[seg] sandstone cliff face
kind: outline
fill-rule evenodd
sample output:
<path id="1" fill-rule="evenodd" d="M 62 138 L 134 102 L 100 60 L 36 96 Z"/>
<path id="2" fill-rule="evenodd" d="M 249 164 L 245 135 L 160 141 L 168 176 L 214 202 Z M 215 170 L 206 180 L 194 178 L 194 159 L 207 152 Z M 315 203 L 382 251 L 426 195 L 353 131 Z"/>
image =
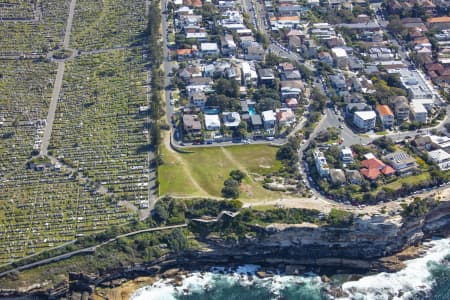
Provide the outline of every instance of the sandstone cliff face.
<path id="1" fill-rule="evenodd" d="M 304 265 L 337 266 L 352 268 L 370 269 L 379 268 L 378 259 L 395 254 L 410 246 L 419 244 L 425 238 L 437 234 L 447 236 L 450 232 L 450 200 L 440 202 L 438 206 L 430 210 L 428 214 L 420 218 L 404 219 L 400 216 L 366 216 L 357 218 L 351 227 L 344 228 L 320 227 L 310 224 L 296 225 L 276 224 L 259 228 L 265 237 L 257 241 L 249 240 L 242 242 L 238 245 L 228 245 L 224 243 L 219 243 L 218 247 L 212 252 L 201 254 L 199 258 L 210 259 L 215 256 L 219 257 L 245 261 L 249 263 L 267 262 L 272 264 L 279 263 Z"/>

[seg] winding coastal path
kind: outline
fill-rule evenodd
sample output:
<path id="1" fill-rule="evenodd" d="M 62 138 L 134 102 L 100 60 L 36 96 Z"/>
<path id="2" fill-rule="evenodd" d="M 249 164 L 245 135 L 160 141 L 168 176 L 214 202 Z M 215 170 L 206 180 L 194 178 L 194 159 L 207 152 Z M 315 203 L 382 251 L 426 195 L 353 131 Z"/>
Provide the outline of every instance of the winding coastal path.
<path id="1" fill-rule="evenodd" d="M 125 237 L 136 235 L 142 233 L 152 232 L 172 229 L 179 228 L 187 227 L 187 223 L 184 224 L 151 228 L 145 229 L 124 234 L 119 235 L 104 242 L 97 245 L 81 249 L 50 258 L 41 260 L 33 263 L 28 264 L 0 273 L 0 277 L 10 274 L 12 272 L 16 272 L 51 263 L 70 258 L 71 257 L 80 254 L 90 253 L 94 253 L 98 248 L 108 244 L 117 240 L 120 238 Z"/>

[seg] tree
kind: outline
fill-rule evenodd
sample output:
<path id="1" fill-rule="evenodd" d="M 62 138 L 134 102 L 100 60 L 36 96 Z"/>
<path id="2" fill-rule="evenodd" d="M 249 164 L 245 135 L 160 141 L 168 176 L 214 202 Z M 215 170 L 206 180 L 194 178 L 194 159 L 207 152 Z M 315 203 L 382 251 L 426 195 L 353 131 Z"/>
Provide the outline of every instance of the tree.
<path id="1" fill-rule="evenodd" d="M 235 199 L 239 197 L 239 187 L 237 186 L 224 186 L 221 191 L 222 195 L 226 198 L 230 198 Z"/>
<path id="2" fill-rule="evenodd" d="M 167 243 L 172 251 L 177 252 L 186 249 L 188 246 L 188 242 L 186 237 L 183 233 L 183 232 L 180 228 L 176 228 L 168 235 L 167 239 Z"/>
<path id="3" fill-rule="evenodd" d="M 239 84 L 236 80 L 232 79 L 229 79 L 221 78 L 216 81 L 215 86 L 215 90 L 217 94 L 222 95 L 233 98 L 239 98 L 240 94 L 240 88 Z"/>
<path id="4" fill-rule="evenodd" d="M 157 202 L 155 206 L 154 213 L 154 217 L 156 221 L 160 223 L 164 223 L 169 218 L 169 214 L 167 210 L 164 205 L 160 202 Z"/>
<path id="5" fill-rule="evenodd" d="M 239 170 L 232 170 L 229 175 L 229 176 L 235 180 L 239 183 L 243 182 L 242 181 L 246 176 L 247 175 L 243 172 Z"/>

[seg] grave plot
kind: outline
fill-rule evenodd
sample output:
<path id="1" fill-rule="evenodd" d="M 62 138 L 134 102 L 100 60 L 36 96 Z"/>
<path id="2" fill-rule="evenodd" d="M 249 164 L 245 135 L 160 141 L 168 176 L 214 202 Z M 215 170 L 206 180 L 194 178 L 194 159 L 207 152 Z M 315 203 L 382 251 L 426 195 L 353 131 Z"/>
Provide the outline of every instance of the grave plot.
<path id="1" fill-rule="evenodd" d="M 24 22 L 4 21 L 0 22 L 0 51 L 0 55 L 17 55 L 44 54 L 56 48 L 61 42 L 64 36 L 65 29 L 69 10 L 69 0 L 40 0 L 38 6 L 39 20 L 30 22 Z M 26 1 L 19 1 L 20 4 Z"/>
<path id="2" fill-rule="evenodd" d="M 80 56 L 66 65 L 63 87 L 58 104 L 49 150 L 57 157 L 86 176 L 91 180 L 104 187 L 110 193 L 124 200 L 128 200 L 137 205 L 142 200 L 148 200 L 148 139 L 145 128 L 146 116 L 139 113 L 139 107 L 147 104 L 146 86 L 146 75 L 142 58 L 142 49 L 122 50 L 106 53 Z"/>
<path id="3" fill-rule="evenodd" d="M 2 0 L 0 4 L 0 19 L 4 21 L 8 21 L 9 20 L 13 21 L 20 20 L 32 20 L 35 18 L 36 2 L 38 1 L 14 0 Z"/>
<path id="4" fill-rule="evenodd" d="M 23 170 L 19 173 L 10 175 L 7 182 L 1 183 L 0 204 L 0 264 L 45 250 L 73 240 L 77 237 L 94 231 L 103 230 L 113 224 L 120 224 L 134 216 L 121 207 L 112 204 L 108 196 L 92 195 L 93 188 L 80 183 L 74 179 L 70 172 L 58 172 L 48 169 L 41 172 L 37 172 L 33 170 Z"/>
<path id="5" fill-rule="evenodd" d="M 23 167 L 34 149 L 39 149 L 40 143 L 42 137 L 49 104 L 53 87 L 53 83 L 55 76 L 55 64 L 44 61 L 34 60 L 0 60 L 0 178 L 11 172 Z"/>
<path id="6" fill-rule="evenodd" d="M 73 25 L 71 43 L 71 47 L 81 51 L 85 51 L 123 47 L 127 47 L 135 45 L 142 45 L 142 33 L 144 32 L 147 22 L 145 18 L 145 1 L 111 0 L 98 1 L 84 0 L 77 0 Z"/>

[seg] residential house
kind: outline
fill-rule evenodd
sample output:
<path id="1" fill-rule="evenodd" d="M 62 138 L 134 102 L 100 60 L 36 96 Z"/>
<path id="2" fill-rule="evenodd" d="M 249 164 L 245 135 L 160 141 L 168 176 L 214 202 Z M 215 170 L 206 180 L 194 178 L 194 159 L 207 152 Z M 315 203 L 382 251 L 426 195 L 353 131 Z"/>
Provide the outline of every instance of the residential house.
<path id="1" fill-rule="evenodd" d="M 183 127 L 185 132 L 188 133 L 195 133 L 200 132 L 202 128 L 201 123 L 197 115 L 189 114 L 184 114 L 182 119 L 183 121 Z"/>
<path id="2" fill-rule="evenodd" d="M 386 176 L 393 175 L 396 171 L 391 167 L 375 157 L 372 157 L 372 158 L 361 161 L 361 165 L 364 167 L 359 172 L 365 177 L 371 180 L 375 180 L 382 174 Z"/>
<path id="3" fill-rule="evenodd" d="M 429 18 L 427 21 L 427 25 L 431 28 L 437 30 L 450 29 L 450 16 L 445 16 L 441 17 Z"/>
<path id="4" fill-rule="evenodd" d="M 340 150 L 340 157 L 343 163 L 347 164 L 349 163 L 353 163 L 354 159 L 353 156 L 353 152 L 350 147 L 345 147 Z"/>
<path id="5" fill-rule="evenodd" d="M 186 39 L 192 39 L 200 41 L 205 41 L 208 35 L 205 29 L 197 26 L 188 26 L 190 27 L 185 26 L 184 28 L 185 36 L 186 34 Z"/>
<path id="6" fill-rule="evenodd" d="M 235 55 L 236 49 L 237 47 L 232 35 L 230 34 L 226 34 L 223 36 L 221 36 L 221 49 L 222 55 L 226 56 L 230 56 Z"/>
<path id="7" fill-rule="evenodd" d="M 301 75 L 299 71 L 300 70 L 295 69 L 293 70 L 287 70 L 282 72 L 280 76 L 282 81 L 295 80 L 299 80 L 301 79 Z"/>
<path id="8" fill-rule="evenodd" d="M 450 154 L 447 152 L 441 149 L 437 149 L 437 150 L 430 151 L 429 150 L 428 155 L 431 160 L 437 164 L 442 171 L 445 171 L 450 169 Z"/>
<path id="9" fill-rule="evenodd" d="M 274 111 L 272 110 L 262 111 L 262 118 L 265 130 L 270 129 L 271 129 L 275 127 L 276 123 L 276 115 Z"/>
<path id="10" fill-rule="evenodd" d="M 394 115 L 388 105 L 377 105 L 377 107 L 376 108 L 380 119 L 382 123 L 385 128 L 392 128 L 394 125 Z"/>
<path id="11" fill-rule="evenodd" d="M 192 93 L 190 97 L 190 100 L 193 105 L 197 107 L 202 108 L 204 107 L 207 100 L 207 98 L 204 92 L 200 91 L 196 91 Z"/>
<path id="12" fill-rule="evenodd" d="M 373 111 L 358 111 L 354 113 L 353 123 L 361 130 L 361 131 L 366 132 L 374 129 L 376 122 L 376 113 Z"/>
<path id="13" fill-rule="evenodd" d="M 257 114 L 253 114 L 251 115 L 250 116 L 250 123 L 252 130 L 258 130 L 262 129 L 263 125 L 263 121 L 262 120 L 261 115 Z"/>
<path id="14" fill-rule="evenodd" d="M 346 177 L 344 171 L 341 169 L 330 169 L 330 179 L 333 184 L 337 185 L 344 184 L 346 181 Z"/>
<path id="15" fill-rule="evenodd" d="M 412 116 L 413 116 L 414 121 L 422 123 L 427 123 L 428 113 L 425 107 L 420 103 L 411 103 L 410 107 Z"/>
<path id="16" fill-rule="evenodd" d="M 348 66 L 349 60 L 347 53 L 345 49 L 340 47 L 336 47 L 331 49 L 334 60 L 336 67 L 341 68 Z"/>
<path id="17" fill-rule="evenodd" d="M 304 89 L 304 85 L 303 81 L 299 80 L 290 80 L 286 81 L 281 81 L 280 84 L 280 89 L 281 99 L 282 101 L 286 101 L 286 99 L 290 99 L 294 98 L 298 100 L 299 100 L 300 96 L 300 95 Z"/>
<path id="18" fill-rule="evenodd" d="M 218 114 L 206 114 L 204 115 L 205 127 L 206 129 L 211 131 L 215 131 L 220 129 L 221 124 L 220 119 Z"/>
<path id="19" fill-rule="evenodd" d="M 343 74 L 342 73 L 338 73 L 334 75 L 329 75 L 329 79 L 333 88 L 338 92 L 347 90 L 347 87 L 346 80 Z"/>
<path id="20" fill-rule="evenodd" d="M 263 47 L 259 44 L 258 43 L 254 43 L 248 47 L 247 48 L 245 55 L 245 58 L 246 60 L 263 61 L 265 56 L 265 51 Z"/>
<path id="21" fill-rule="evenodd" d="M 263 69 L 259 69 L 258 72 L 259 79 L 259 83 L 262 84 L 270 86 L 274 84 L 275 76 L 273 70 L 270 68 L 265 68 Z"/>
<path id="22" fill-rule="evenodd" d="M 295 98 L 287 98 L 285 101 L 285 103 L 286 107 L 287 107 L 293 110 L 297 110 L 299 106 L 299 101 Z"/>
<path id="23" fill-rule="evenodd" d="M 333 59 L 330 53 L 322 51 L 320 53 L 319 51 L 318 57 L 319 61 L 325 64 L 327 64 L 331 66 L 333 65 Z"/>
<path id="24" fill-rule="evenodd" d="M 363 181 L 363 177 L 362 177 L 361 173 L 356 170 L 345 170 L 346 176 L 349 183 L 352 184 L 360 185 Z"/>
<path id="25" fill-rule="evenodd" d="M 216 56 L 220 54 L 219 49 L 217 43 L 204 42 L 206 43 L 200 43 L 200 51 L 202 56 Z"/>
<path id="26" fill-rule="evenodd" d="M 241 120 L 240 116 L 238 112 L 223 112 L 222 117 L 223 115 L 224 125 L 224 126 L 230 128 L 234 127 L 238 127 L 240 124 Z"/>
<path id="27" fill-rule="evenodd" d="M 409 174 L 417 169 L 417 164 L 415 159 L 405 152 L 401 151 L 396 151 L 396 152 L 388 154 L 383 157 L 383 160 L 386 161 L 396 170 L 397 174 L 402 175 Z"/>
<path id="28" fill-rule="evenodd" d="M 211 91 L 212 89 L 213 80 L 211 78 L 207 77 L 197 77 L 195 78 L 191 78 L 188 83 L 186 87 L 186 89 L 188 97 L 191 97 L 194 93 L 202 91 L 203 92 Z"/>
<path id="29" fill-rule="evenodd" d="M 407 91 L 410 99 L 434 99 L 433 92 L 418 71 L 416 70 L 400 69 L 395 72 L 400 74 L 400 80 L 402 84 Z"/>
<path id="30" fill-rule="evenodd" d="M 403 96 L 397 96 L 393 101 L 394 108 L 395 114 L 398 124 L 400 124 L 409 120 L 410 110 L 407 98 Z"/>
<path id="31" fill-rule="evenodd" d="M 313 152 L 313 155 L 315 163 L 316 168 L 318 172 L 321 177 L 325 177 L 329 175 L 330 174 L 330 170 L 326 159 L 324 155 L 321 151 L 316 150 L 316 151 Z"/>
<path id="32" fill-rule="evenodd" d="M 188 49 L 184 48 L 186 49 L 177 49 L 176 51 L 177 59 L 178 61 L 182 61 L 187 60 L 193 57 L 194 52 L 193 49 Z"/>
<path id="33" fill-rule="evenodd" d="M 241 72 L 244 86 L 245 85 L 253 85 L 257 83 L 258 77 L 255 66 L 253 63 L 250 63 L 245 61 L 241 63 Z"/>
<path id="34" fill-rule="evenodd" d="M 283 108 L 279 109 L 276 109 L 276 114 L 278 121 L 279 125 L 282 126 L 286 125 L 289 126 L 295 123 L 296 119 L 295 115 L 292 110 L 293 109 L 287 108 Z"/>

